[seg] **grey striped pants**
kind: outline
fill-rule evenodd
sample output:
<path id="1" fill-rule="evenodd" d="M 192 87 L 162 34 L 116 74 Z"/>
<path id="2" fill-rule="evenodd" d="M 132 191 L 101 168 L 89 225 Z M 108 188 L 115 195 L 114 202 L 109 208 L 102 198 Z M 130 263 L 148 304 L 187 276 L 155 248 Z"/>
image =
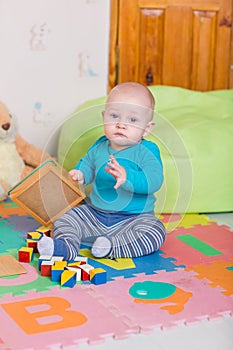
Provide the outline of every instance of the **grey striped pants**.
<path id="1" fill-rule="evenodd" d="M 138 257 L 152 253 L 158 250 L 164 242 L 166 233 L 164 226 L 161 221 L 151 214 L 144 213 L 131 217 L 125 219 L 110 226 L 107 226 L 98 220 L 98 218 L 89 209 L 87 205 L 81 205 L 70 210 L 54 222 L 53 238 L 61 240 L 65 243 L 67 252 L 68 258 L 72 259 L 77 256 L 81 242 L 89 241 L 93 241 L 99 236 L 107 236 L 112 243 L 112 250 L 108 258 L 117 258 Z"/>

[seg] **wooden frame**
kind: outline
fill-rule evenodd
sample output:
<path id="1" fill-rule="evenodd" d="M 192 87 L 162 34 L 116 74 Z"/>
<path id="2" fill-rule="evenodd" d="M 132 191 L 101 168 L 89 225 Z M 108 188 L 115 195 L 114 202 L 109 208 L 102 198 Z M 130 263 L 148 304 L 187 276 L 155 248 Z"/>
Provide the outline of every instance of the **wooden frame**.
<path id="1" fill-rule="evenodd" d="M 86 196 L 77 181 L 73 181 L 68 173 L 54 161 L 49 160 L 36 169 L 28 176 L 9 191 L 10 198 L 44 226 L 48 227 L 59 217 L 67 211 L 81 202 Z"/>
<path id="2" fill-rule="evenodd" d="M 117 84 L 118 80 L 117 64 L 118 62 L 118 41 L 119 19 L 119 1 L 117 0 L 111 0 L 110 3 L 110 31 L 109 52 L 109 71 L 108 88 L 108 92 Z"/>

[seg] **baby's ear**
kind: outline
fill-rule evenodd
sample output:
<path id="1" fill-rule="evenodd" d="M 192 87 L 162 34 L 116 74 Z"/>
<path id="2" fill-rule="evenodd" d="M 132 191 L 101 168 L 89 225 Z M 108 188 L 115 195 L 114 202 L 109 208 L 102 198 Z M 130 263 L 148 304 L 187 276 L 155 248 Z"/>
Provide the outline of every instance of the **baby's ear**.
<path id="1" fill-rule="evenodd" d="M 155 123 L 156 122 L 152 121 L 148 123 L 144 132 L 143 137 L 149 136 L 147 135 L 151 133 L 150 132 L 154 129 L 155 125 Z"/>

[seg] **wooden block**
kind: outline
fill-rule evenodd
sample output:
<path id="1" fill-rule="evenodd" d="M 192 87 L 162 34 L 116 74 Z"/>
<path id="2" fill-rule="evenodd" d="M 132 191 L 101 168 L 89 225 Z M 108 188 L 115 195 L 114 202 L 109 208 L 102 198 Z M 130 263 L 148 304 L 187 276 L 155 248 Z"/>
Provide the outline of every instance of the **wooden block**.
<path id="1" fill-rule="evenodd" d="M 67 264 L 68 267 L 72 267 L 76 268 L 80 267 L 81 263 L 82 262 L 71 262 Z"/>
<path id="2" fill-rule="evenodd" d="M 18 259 L 20 262 L 24 262 L 29 263 L 32 261 L 33 257 L 33 248 L 27 247 L 23 247 L 18 250 Z"/>
<path id="3" fill-rule="evenodd" d="M 44 163 L 25 178 L 9 191 L 10 198 L 45 227 L 49 227 L 55 220 L 67 211 L 81 202 L 85 198 L 85 194 L 77 181 L 73 181 L 68 173 L 54 161 L 50 160 Z"/>
<path id="4" fill-rule="evenodd" d="M 101 268 L 95 268 L 90 271 L 90 280 L 93 284 L 97 285 L 101 284 L 105 284 L 107 281 L 107 274 L 106 270 L 105 270 Z"/>
<path id="5" fill-rule="evenodd" d="M 80 267 L 81 271 L 81 278 L 83 281 L 90 280 L 90 271 L 95 268 L 91 265 L 87 264 L 82 265 L 81 263 Z"/>
<path id="6" fill-rule="evenodd" d="M 41 276 L 51 276 L 51 271 L 53 264 L 53 262 L 52 261 L 48 261 L 44 260 L 43 262 L 42 260 L 41 269 Z"/>
<path id="7" fill-rule="evenodd" d="M 42 234 L 44 234 L 49 237 L 51 236 L 51 228 L 43 226 L 40 226 L 36 231 Z"/>
<path id="8" fill-rule="evenodd" d="M 79 267 L 75 266 L 76 267 L 72 266 L 67 266 L 66 269 L 72 271 L 76 272 L 76 282 L 82 281 L 81 280 L 81 269 Z"/>
<path id="9" fill-rule="evenodd" d="M 51 272 L 51 280 L 54 282 L 60 282 L 61 278 L 61 275 L 64 270 L 56 270 L 55 268 L 55 271 L 52 267 Z"/>
<path id="10" fill-rule="evenodd" d="M 67 262 L 65 261 L 55 261 L 54 264 L 54 268 L 57 269 L 63 269 L 64 270 L 67 265 Z M 53 259 L 52 260 L 53 262 Z"/>
<path id="11" fill-rule="evenodd" d="M 50 261 L 51 260 L 51 256 L 43 255 L 41 255 L 38 259 L 38 266 L 39 272 L 41 270 L 41 266 L 43 261 Z"/>
<path id="12" fill-rule="evenodd" d="M 56 282 L 60 282 L 61 281 L 61 277 L 62 273 L 64 270 L 67 264 L 67 262 L 65 261 L 56 261 L 52 267 L 51 270 L 51 277 L 52 281 Z"/>
<path id="13" fill-rule="evenodd" d="M 41 239 L 43 234 L 37 231 L 30 231 L 32 232 L 27 232 L 27 238 L 30 239 L 38 241 Z"/>
<path id="14" fill-rule="evenodd" d="M 51 259 L 54 263 L 61 261 L 64 261 L 64 258 L 61 256 L 52 256 Z"/>
<path id="15" fill-rule="evenodd" d="M 37 241 L 36 240 L 28 239 L 27 240 L 27 247 L 33 248 L 33 252 L 36 253 L 38 253 L 37 245 Z"/>
<path id="16" fill-rule="evenodd" d="M 75 256 L 74 262 L 80 262 L 80 264 L 87 264 L 88 262 L 88 258 L 87 257 L 77 256 L 76 258 Z"/>
<path id="17" fill-rule="evenodd" d="M 74 286 L 76 283 L 76 271 L 66 270 L 64 270 L 61 275 L 61 286 L 66 287 L 70 287 L 70 288 L 74 287 Z"/>
<path id="18" fill-rule="evenodd" d="M 51 278 L 53 282 L 60 282 L 61 278 L 61 275 L 64 270 L 62 269 L 58 270 L 60 269 L 54 269 L 54 264 L 51 269 Z"/>

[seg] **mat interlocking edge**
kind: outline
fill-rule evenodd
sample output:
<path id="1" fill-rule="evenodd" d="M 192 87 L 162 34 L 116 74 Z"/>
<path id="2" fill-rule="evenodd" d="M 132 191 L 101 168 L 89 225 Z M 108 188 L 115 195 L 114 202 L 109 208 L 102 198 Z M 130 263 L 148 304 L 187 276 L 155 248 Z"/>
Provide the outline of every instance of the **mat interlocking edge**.
<path id="1" fill-rule="evenodd" d="M 73 289 L 63 288 L 49 278 L 39 276 L 37 268 L 37 256 L 31 264 L 23 264 L 29 273 L 9 278 L 0 278 L 0 349 L 22 350 L 29 349 L 48 349 L 52 346 L 67 347 L 85 342 L 92 343 L 103 341 L 108 337 L 123 338 L 133 333 L 146 332 L 156 327 L 166 328 L 186 323 L 200 322 L 201 320 L 221 317 L 226 314 L 231 315 L 233 310 L 233 261 L 231 252 L 233 245 L 233 232 L 226 226 L 218 224 L 204 215 L 190 215 L 182 216 L 178 215 L 170 216 L 164 215 L 160 218 L 169 228 L 166 242 L 159 252 L 142 258 L 132 259 L 120 259 L 113 261 L 106 259 L 97 260 L 93 259 L 88 249 L 84 246 L 80 253 L 89 257 L 89 263 L 96 267 L 102 266 L 107 272 L 108 280 L 105 285 L 77 284 Z M 27 230 L 33 230 L 40 226 L 35 220 L 29 217 L 11 202 L 0 203 L 0 254 L 10 254 L 16 257 L 18 249 L 24 244 Z"/>

